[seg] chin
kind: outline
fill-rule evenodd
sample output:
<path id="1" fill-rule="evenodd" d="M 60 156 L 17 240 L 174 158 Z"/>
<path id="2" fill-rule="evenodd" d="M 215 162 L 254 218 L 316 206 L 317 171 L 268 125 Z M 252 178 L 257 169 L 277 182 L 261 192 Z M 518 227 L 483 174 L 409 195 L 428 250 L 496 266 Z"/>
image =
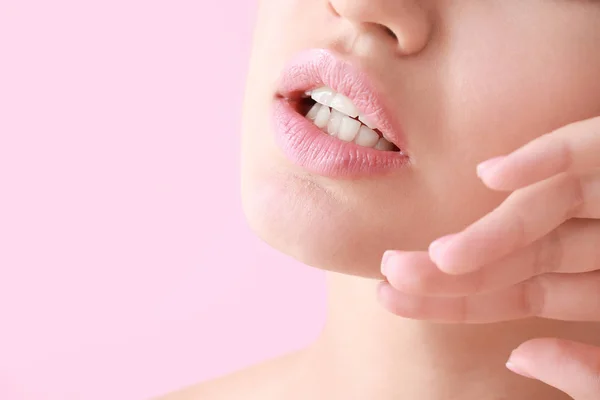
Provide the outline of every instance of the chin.
<path id="1" fill-rule="evenodd" d="M 250 227 L 257 236 L 273 248 L 311 267 L 346 274 L 370 278 L 381 278 L 380 269 L 381 258 L 386 248 L 378 239 L 377 229 L 360 223 L 352 208 L 346 207 L 324 188 L 307 177 L 281 171 L 275 173 L 271 168 L 271 173 L 258 175 L 245 173 L 243 177 L 242 202 L 245 216 Z"/>

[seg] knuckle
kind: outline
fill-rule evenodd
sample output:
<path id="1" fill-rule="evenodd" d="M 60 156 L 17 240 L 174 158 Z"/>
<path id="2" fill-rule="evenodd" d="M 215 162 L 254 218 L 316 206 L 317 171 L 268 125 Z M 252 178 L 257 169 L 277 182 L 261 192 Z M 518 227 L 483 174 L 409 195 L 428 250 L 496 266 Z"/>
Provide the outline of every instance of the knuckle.
<path id="1" fill-rule="evenodd" d="M 528 210 L 523 210 L 520 208 L 516 208 L 514 214 L 513 226 L 514 238 L 514 245 L 520 247 L 526 244 L 528 240 L 527 221 L 527 217 L 529 214 Z"/>
<path id="2" fill-rule="evenodd" d="M 529 280 L 524 283 L 521 300 L 521 308 L 527 316 L 536 317 L 542 317 L 545 315 L 546 305 L 546 280 L 544 275 L 540 275 Z"/>
<path id="3" fill-rule="evenodd" d="M 566 137 L 562 137 L 558 144 L 559 148 L 559 155 L 558 162 L 560 170 L 565 171 L 572 170 L 574 163 L 574 151 L 571 146 L 570 141 Z"/>
<path id="4" fill-rule="evenodd" d="M 562 241 L 560 229 L 558 229 L 551 232 L 543 238 L 533 243 L 533 262 L 532 271 L 535 276 L 560 270 L 563 260 L 563 255 L 564 251 Z"/>
<path id="5" fill-rule="evenodd" d="M 569 191 L 571 195 L 570 202 L 570 207 L 568 207 L 566 214 L 563 219 L 570 219 L 580 214 L 581 210 L 585 205 L 586 199 L 586 193 L 585 186 L 584 177 L 572 174 L 567 177 L 567 184 L 570 190 Z"/>

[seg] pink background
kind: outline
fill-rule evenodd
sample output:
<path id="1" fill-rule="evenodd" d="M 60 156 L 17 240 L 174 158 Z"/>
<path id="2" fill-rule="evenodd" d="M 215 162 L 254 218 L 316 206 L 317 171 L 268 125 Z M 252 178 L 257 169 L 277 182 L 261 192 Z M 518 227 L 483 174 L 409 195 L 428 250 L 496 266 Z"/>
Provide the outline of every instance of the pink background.
<path id="1" fill-rule="evenodd" d="M 323 320 L 323 281 L 321 273 L 300 265 L 266 247 L 249 232 L 242 215 L 239 198 L 239 115 L 255 10 L 254 1 L 242 0 L 101 0 L 1 0 L 0 9 L 0 400 L 144 399 L 207 379 L 301 346 L 315 336 Z"/>

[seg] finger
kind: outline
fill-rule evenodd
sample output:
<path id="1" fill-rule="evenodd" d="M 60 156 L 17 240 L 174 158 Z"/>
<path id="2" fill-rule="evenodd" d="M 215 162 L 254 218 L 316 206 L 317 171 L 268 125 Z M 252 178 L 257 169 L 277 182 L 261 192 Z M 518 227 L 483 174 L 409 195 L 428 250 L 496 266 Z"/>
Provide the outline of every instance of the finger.
<path id="1" fill-rule="evenodd" d="M 523 291 L 521 287 L 512 287 L 493 295 L 486 294 L 468 297 L 426 297 L 406 294 L 396 290 L 386 282 L 379 284 L 378 293 L 378 300 L 385 309 L 395 315 L 406 318 L 441 323 L 466 323 L 471 324 L 501 322 L 500 321 L 520 319 L 532 313 L 522 311 L 527 304 L 522 299 Z"/>
<path id="2" fill-rule="evenodd" d="M 494 158 L 483 163 L 478 166 L 478 174 L 485 184 L 491 188 L 499 190 L 515 190 L 564 172 L 577 173 L 585 173 L 600 167 L 600 117 L 574 123 L 542 136 L 536 139 L 507 156 Z"/>
<path id="3" fill-rule="evenodd" d="M 600 321 L 600 271 L 578 274 L 551 274 L 541 275 L 522 284 L 523 293 L 526 304 L 522 310 L 531 312 L 531 316 L 567 321 Z"/>
<path id="4" fill-rule="evenodd" d="M 587 218 L 600 218 L 600 173 L 581 176 L 564 174 L 519 190 L 512 194 L 497 208 L 458 234 L 447 237 L 432 243 L 429 249 L 430 256 L 439 268 L 449 274 L 460 274 L 474 271 L 519 249 L 546 235 L 567 220 L 574 217 Z"/>
<path id="5" fill-rule="evenodd" d="M 407 318 L 449 323 L 490 323 L 532 317 L 538 317 L 570 321 L 600 321 L 600 270 L 582 274 L 552 274 L 542 275 L 514 286 L 494 292 L 474 296 L 458 297 L 436 297 L 411 295 L 395 290 L 387 281 L 379 285 L 378 297 L 383 307 L 394 314 Z"/>
<path id="6" fill-rule="evenodd" d="M 600 268 L 600 220 L 572 219 L 541 239 L 477 271 L 461 275 L 450 275 L 443 272 L 433 263 L 426 252 L 407 252 L 391 251 L 387 252 L 382 265 L 382 273 L 393 288 L 404 293 L 427 296 L 470 296 L 495 291 L 527 280 L 535 276 L 547 273 L 577 273 L 590 272 Z"/>
<path id="7" fill-rule="evenodd" d="M 595 400 L 600 399 L 600 348 L 570 341 L 547 338 L 541 338 L 528 341 L 524 343 L 515 350 L 507 363 L 507 367 L 517 373 L 539 380 L 564 392 L 576 400 Z"/>

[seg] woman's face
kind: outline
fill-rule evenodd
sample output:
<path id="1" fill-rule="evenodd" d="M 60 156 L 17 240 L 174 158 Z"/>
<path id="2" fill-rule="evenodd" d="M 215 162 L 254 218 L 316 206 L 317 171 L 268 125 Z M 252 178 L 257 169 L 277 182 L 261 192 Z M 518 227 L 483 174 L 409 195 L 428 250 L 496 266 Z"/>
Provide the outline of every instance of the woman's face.
<path id="1" fill-rule="evenodd" d="M 493 156 L 505 154 L 543 134 L 572 122 L 600 115 L 600 2 L 587 0 L 261 0 L 244 110 L 243 131 L 243 205 L 252 228 L 270 245 L 310 265 L 349 274 L 378 277 L 381 255 L 387 249 L 424 250 L 435 237 L 460 230 L 497 206 L 507 195 L 487 190 L 476 176 L 475 165 Z M 384 109 L 383 116 L 394 122 L 387 129 L 405 155 L 357 147 L 336 137 L 316 137 L 313 130 L 281 110 L 282 96 L 298 100 L 303 83 L 307 90 L 325 85 L 320 80 L 337 84 L 336 91 L 348 95 L 364 113 Z M 297 54 L 313 49 L 326 49 L 333 62 L 319 60 L 319 53 L 309 53 L 308 63 L 290 71 L 286 66 Z M 307 160 L 317 152 L 332 155 L 327 168 L 317 168 Z M 297 90 L 290 95 L 278 78 L 287 71 Z M 280 143 L 285 135 L 294 135 L 296 147 L 291 151 Z M 372 93 L 356 82 L 361 73 L 368 77 Z M 307 112 L 294 101 L 290 107 Z M 354 168 L 360 159 L 360 173 Z"/>

